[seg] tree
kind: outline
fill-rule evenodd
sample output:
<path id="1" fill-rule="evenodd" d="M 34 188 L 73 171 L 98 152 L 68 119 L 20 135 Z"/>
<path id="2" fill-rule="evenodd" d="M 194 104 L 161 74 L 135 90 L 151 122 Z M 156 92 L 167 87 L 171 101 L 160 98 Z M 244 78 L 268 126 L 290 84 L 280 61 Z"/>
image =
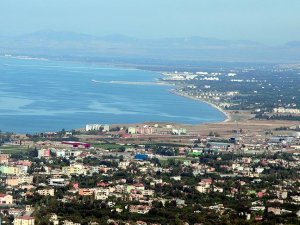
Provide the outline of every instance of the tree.
<path id="1" fill-rule="evenodd" d="M 121 152 L 125 152 L 126 148 L 123 146 L 122 146 L 118 148 L 118 151 Z"/>

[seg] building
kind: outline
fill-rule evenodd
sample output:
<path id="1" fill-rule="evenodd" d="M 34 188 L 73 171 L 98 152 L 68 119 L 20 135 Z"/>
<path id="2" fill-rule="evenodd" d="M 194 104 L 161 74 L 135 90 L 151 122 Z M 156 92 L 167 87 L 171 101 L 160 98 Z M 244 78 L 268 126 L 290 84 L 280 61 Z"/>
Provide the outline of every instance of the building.
<path id="1" fill-rule="evenodd" d="M 207 147 L 211 148 L 209 149 L 220 150 L 224 150 L 222 151 L 230 150 L 234 145 L 231 143 L 215 142 L 208 142 Z"/>
<path id="2" fill-rule="evenodd" d="M 136 134 L 136 132 L 137 132 L 135 127 L 128 127 L 128 134 Z"/>
<path id="3" fill-rule="evenodd" d="M 86 131 L 99 131 L 101 129 L 102 125 L 100 124 L 87 124 L 86 127 Z"/>
<path id="4" fill-rule="evenodd" d="M 28 212 L 32 212 L 34 209 L 34 207 L 30 205 L 26 205 L 25 207 L 25 211 Z"/>
<path id="5" fill-rule="evenodd" d="M 108 188 L 104 189 L 99 189 L 95 190 L 94 195 L 95 193 L 95 199 L 98 200 L 106 200 L 109 196 L 110 191 L 109 190 Z"/>
<path id="6" fill-rule="evenodd" d="M 65 150 L 57 150 L 55 151 L 56 157 L 60 157 L 63 158 L 67 155 L 66 154 Z"/>
<path id="7" fill-rule="evenodd" d="M 63 178 L 50 178 L 49 180 L 49 184 L 50 186 L 63 187 L 67 185 L 69 183 Z"/>
<path id="8" fill-rule="evenodd" d="M 26 184 L 24 183 L 31 184 L 33 181 L 33 176 L 22 176 L 18 177 L 14 176 L 15 177 L 8 177 L 6 180 L 6 184 L 10 186 L 17 186 L 21 184 Z"/>
<path id="9" fill-rule="evenodd" d="M 12 195 L 6 194 L 0 194 L 0 205 L 9 205 L 13 204 L 13 199 Z"/>
<path id="10" fill-rule="evenodd" d="M 151 208 L 150 206 L 144 205 L 131 205 L 129 208 L 129 212 L 132 213 L 145 214 L 149 212 Z"/>
<path id="11" fill-rule="evenodd" d="M 69 150 L 65 151 L 65 156 L 66 158 L 73 157 L 77 157 L 82 154 L 82 151 L 81 150 L 77 150 L 71 149 L 73 150 Z"/>
<path id="12" fill-rule="evenodd" d="M 28 160 L 18 160 L 16 163 L 17 165 L 26 166 L 30 167 L 32 164 L 32 162 Z"/>
<path id="13" fill-rule="evenodd" d="M 187 132 L 187 130 L 183 128 L 175 129 L 174 127 L 172 130 L 172 134 L 177 135 L 185 135 Z"/>
<path id="14" fill-rule="evenodd" d="M 7 164 L 8 162 L 9 156 L 10 158 L 9 154 L 0 154 L 0 163 L 3 164 Z"/>
<path id="15" fill-rule="evenodd" d="M 18 216 L 20 217 L 16 217 L 14 220 L 14 225 L 33 225 L 35 224 L 35 220 L 34 217 L 26 216 Z"/>
<path id="16" fill-rule="evenodd" d="M 37 192 L 39 195 L 48 196 L 54 196 L 54 189 L 40 189 L 42 190 L 38 190 Z"/>
<path id="17" fill-rule="evenodd" d="M 23 172 L 21 168 L 20 167 L 10 166 L 1 166 L 0 168 L 0 172 L 4 174 L 11 175 L 21 175 Z"/>
<path id="18" fill-rule="evenodd" d="M 281 113 L 296 114 L 300 114 L 300 109 L 292 108 L 288 108 L 281 107 L 277 108 L 274 108 L 273 111 L 275 113 Z"/>
<path id="19" fill-rule="evenodd" d="M 14 216 L 15 217 L 20 216 L 24 214 L 24 210 L 22 209 L 14 208 L 11 208 L 7 209 L 8 214 Z"/>
<path id="20" fill-rule="evenodd" d="M 141 127 L 137 127 L 136 129 L 136 133 L 141 134 L 153 134 L 154 130 L 153 127 L 147 126 L 149 125 L 145 125 Z"/>
<path id="21" fill-rule="evenodd" d="M 79 223 L 75 223 L 71 221 L 65 220 L 63 223 L 63 225 L 82 225 Z"/>
<path id="22" fill-rule="evenodd" d="M 90 196 L 94 194 L 94 191 L 91 189 L 81 188 L 83 189 L 79 189 L 78 194 L 81 196 Z"/>
<path id="23" fill-rule="evenodd" d="M 59 225 L 59 221 L 58 216 L 54 213 L 53 212 L 50 216 L 49 221 L 53 223 L 53 225 Z"/>
<path id="24" fill-rule="evenodd" d="M 110 130 L 109 125 L 105 124 L 106 125 L 98 124 L 87 124 L 86 127 L 86 129 L 84 130 L 89 131 L 98 131 L 102 130 L 104 132 L 108 132 Z"/>
<path id="25" fill-rule="evenodd" d="M 12 178 L 7 178 L 6 181 L 6 185 L 11 186 L 18 186 L 19 184 L 19 178 L 17 177 L 10 177 Z"/>
<path id="26" fill-rule="evenodd" d="M 110 129 L 109 125 L 105 124 L 104 126 L 103 124 L 103 132 L 109 132 L 110 130 Z"/>
<path id="27" fill-rule="evenodd" d="M 85 174 L 85 170 L 83 166 L 79 164 L 75 164 L 77 165 L 66 166 L 68 167 L 62 167 L 62 173 L 63 173 L 69 176 L 74 175 L 76 175 Z"/>
<path id="28" fill-rule="evenodd" d="M 51 156 L 51 152 L 50 149 L 41 149 L 39 150 L 38 151 L 38 158 L 40 158 L 45 157 L 46 158 Z"/>
<path id="29" fill-rule="evenodd" d="M 89 143 L 78 142 L 70 141 L 62 141 L 64 142 L 60 142 L 64 145 L 68 145 L 73 147 L 74 148 L 80 148 L 78 147 L 83 148 L 90 148 L 91 146 L 91 144 Z"/>

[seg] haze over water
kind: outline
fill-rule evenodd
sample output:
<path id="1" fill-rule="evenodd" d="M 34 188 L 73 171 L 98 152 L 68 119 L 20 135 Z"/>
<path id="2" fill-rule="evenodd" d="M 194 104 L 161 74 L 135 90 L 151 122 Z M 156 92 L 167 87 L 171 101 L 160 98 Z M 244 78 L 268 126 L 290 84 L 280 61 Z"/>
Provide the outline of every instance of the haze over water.
<path id="1" fill-rule="evenodd" d="M 162 75 L 153 72 L 129 69 L 111 68 L 104 68 L 98 65 L 79 63 L 50 61 L 24 60 L 5 57 L 0 57 L 0 130 L 27 133 L 51 131 L 57 131 L 63 128 L 70 129 L 83 127 L 88 123 L 114 124 L 119 123 L 140 123 L 148 121 L 185 123 L 190 124 L 197 124 L 207 122 L 216 122 L 224 120 L 224 114 L 207 104 L 168 93 L 172 86 L 108 83 L 112 81 L 137 82 L 153 82 Z M 92 80 L 100 81 L 98 84 Z"/>

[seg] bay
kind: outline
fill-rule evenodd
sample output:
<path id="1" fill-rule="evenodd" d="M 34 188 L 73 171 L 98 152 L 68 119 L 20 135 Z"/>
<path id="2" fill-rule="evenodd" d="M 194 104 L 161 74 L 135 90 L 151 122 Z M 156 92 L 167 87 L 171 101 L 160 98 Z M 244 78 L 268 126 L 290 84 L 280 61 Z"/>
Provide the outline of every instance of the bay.
<path id="1" fill-rule="evenodd" d="M 169 90 L 175 87 L 158 85 L 153 82 L 162 76 L 155 72 L 121 68 L 106 68 L 102 66 L 90 63 L 67 62 L 61 61 L 49 61 L 29 59 L 20 59 L 9 57 L 0 57 L 0 129 L 5 132 L 28 133 L 52 131 L 58 131 L 64 128 L 68 130 L 83 127 L 89 123 L 112 124 L 122 123 L 165 122 L 172 122 L 188 124 L 195 124 L 224 121 L 225 117 L 220 111 L 207 104 L 172 94 Z"/>

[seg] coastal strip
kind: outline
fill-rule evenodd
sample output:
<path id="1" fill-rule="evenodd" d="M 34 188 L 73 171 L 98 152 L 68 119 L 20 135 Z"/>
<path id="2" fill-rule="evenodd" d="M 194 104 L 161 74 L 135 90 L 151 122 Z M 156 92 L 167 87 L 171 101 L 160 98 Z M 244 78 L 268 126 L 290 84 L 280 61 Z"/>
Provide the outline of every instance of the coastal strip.
<path id="1" fill-rule="evenodd" d="M 202 99 L 198 98 L 195 97 L 182 92 L 180 92 L 174 89 L 170 90 L 171 93 L 180 96 L 194 100 L 199 101 L 200 101 L 209 105 L 213 107 L 219 111 L 223 114 L 224 114 L 226 118 L 225 119 L 225 120 L 221 122 L 223 123 L 230 122 L 232 119 L 230 113 L 227 112 L 219 106 L 213 103 L 206 101 Z"/>
<path id="2" fill-rule="evenodd" d="M 130 85 L 152 85 L 150 86 L 155 85 L 165 86 L 169 86 L 172 84 L 167 84 L 169 83 L 159 81 L 155 82 L 139 82 L 123 81 L 104 81 L 92 80 L 92 82 L 97 83 L 109 84 L 113 84 Z"/>

